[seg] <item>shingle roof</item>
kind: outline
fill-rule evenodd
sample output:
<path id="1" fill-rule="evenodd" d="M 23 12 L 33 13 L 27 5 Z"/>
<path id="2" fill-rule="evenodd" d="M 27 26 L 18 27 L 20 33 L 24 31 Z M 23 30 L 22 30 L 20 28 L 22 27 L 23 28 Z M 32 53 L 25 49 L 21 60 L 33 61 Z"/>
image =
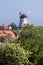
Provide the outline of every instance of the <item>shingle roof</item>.
<path id="1" fill-rule="evenodd" d="M 24 14 L 23 14 L 19 17 L 22 18 L 26 18 L 28 17 Z"/>
<path id="2" fill-rule="evenodd" d="M 14 32 L 11 30 L 0 30 L 0 36 L 9 36 L 15 39 L 18 39 L 19 35 L 16 34 L 16 32 Z"/>

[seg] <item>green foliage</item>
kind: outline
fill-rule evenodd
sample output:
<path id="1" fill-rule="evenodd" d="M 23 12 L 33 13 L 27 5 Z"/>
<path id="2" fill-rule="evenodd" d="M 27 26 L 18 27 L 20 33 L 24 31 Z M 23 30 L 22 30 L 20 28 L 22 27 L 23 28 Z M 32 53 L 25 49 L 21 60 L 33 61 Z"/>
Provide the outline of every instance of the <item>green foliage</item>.
<path id="1" fill-rule="evenodd" d="M 37 65 L 43 65 L 43 57 L 41 57 L 38 61 Z"/>
<path id="2" fill-rule="evenodd" d="M 0 37 L 0 42 L 4 42 L 4 37 Z"/>
<path id="3" fill-rule="evenodd" d="M 30 64 L 31 65 L 27 57 L 27 55 L 29 55 L 28 51 L 27 51 L 20 47 L 20 44 L 16 44 L 12 43 L 11 44 L 7 44 L 0 46 L 0 64 L 5 65 L 25 65 L 26 63 L 26 65 Z"/>
<path id="4" fill-rule="evenodd" d="M 37 38 L 35 39 L 39 38 L 38 39 L 41 37 L 43 37 L 42 33 L 43 35 L 43 30 L 41 30 L 41 29 L 36 27 L 32 25 L 26 25 L 28 26 L 24 27 L 21 33 L 21 37 L 24 38 L 24 39 L 27 38 Z M 23 36 L 24 37 L 22 37 L 22 36 Z"/>
<path id="5" fill-rule="evenodd" d="M 42 59 L 43 56 L 43 29 L 38 28 L 32 25 L 28 25 L 22 29 L 21 34 L 20 32 L 21 37 L 20 41 L 17 42 L 20 42 L 21 46 L 25 49 L 34 53 L 31 55 L 29 59 L 31 63 L 32 61 L 33 65 L 38 65 L 36 64 L 40 65 L 38 64 L 41 57 Z M 43 61 L 42 64 L 43 65 Z M 41 65 L 41 62 L 40 63 Z"/>
<path id="6" fill-rule="evenodd" d="M 1 25 L 0 28 L 1 31 L 3 29 Z"/>
<path id="7" fill-rule="evenodd" d="M 17 34 L 20 34 L 20 39 L 15 41 L 14 39 L 7 37 L 8 38 L 4 38 L 4 43 L 7 43 L 5 44 L 0 46 L 0 65 L 2 64 L 3 65 L 43 65 L 43 29 L 38 28 L 32 25 L 28 25 L 23 28 L 22 29 L 20 33 L 18 30 L 15 31 L 19 33 Z M 0 40 L 1 40 L 1 39 L 0 38 Z M 2 39 L 2 41 L 3 41 L 3 40 Z"/>
<path id="8" fill-rule="evenodd" d="M 15 23 L 12 22 L 9 26 L 13 27 L 12 28 L 12 30 L 17 30 L 17 25 L 16 27 Z"/>

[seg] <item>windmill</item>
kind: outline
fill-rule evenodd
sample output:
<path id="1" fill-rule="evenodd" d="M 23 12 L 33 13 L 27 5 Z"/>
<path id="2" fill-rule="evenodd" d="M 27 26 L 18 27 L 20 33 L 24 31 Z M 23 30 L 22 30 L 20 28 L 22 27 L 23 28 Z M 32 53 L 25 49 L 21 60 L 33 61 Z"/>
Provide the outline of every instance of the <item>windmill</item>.
<path id="1" fill-rule="evenodd" d="M 21 12 L 19 13 L 20 17 L 19 28 L 25 27 L 23 26 L 28 24 L 28 15 L 30 14 L 29 10 L 28 13 L 22 12 L 24 13 Z M 30 24 L 30 23 L 29 22 L 29 24 Z"/>

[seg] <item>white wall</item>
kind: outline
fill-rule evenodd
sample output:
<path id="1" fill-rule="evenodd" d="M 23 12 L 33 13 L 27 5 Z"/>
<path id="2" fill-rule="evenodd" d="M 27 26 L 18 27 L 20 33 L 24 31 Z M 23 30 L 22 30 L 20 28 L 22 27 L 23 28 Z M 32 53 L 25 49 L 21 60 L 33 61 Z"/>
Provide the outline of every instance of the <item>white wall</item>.
<path id="1" fill-rule="evenodd" d="M 28 24 L 27 18 L 21 18 L 20 20 L 19 27 L 24 27 L 25 24 Z"/>

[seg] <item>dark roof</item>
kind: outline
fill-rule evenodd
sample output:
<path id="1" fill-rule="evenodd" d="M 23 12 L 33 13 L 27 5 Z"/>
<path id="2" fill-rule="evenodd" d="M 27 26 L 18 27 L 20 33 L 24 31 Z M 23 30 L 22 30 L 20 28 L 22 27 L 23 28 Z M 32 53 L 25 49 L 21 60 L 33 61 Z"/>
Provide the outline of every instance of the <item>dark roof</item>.
<path id="1" fill-rule="evenodd" d="M 23 14 L 19 17 L 22 18 L 27 18 L 27 15 Z"/>
<path id="2" fill-rule="evenodd" d="M 39 28 L 43 28 L 43 26 L 36 26 Z"/>

